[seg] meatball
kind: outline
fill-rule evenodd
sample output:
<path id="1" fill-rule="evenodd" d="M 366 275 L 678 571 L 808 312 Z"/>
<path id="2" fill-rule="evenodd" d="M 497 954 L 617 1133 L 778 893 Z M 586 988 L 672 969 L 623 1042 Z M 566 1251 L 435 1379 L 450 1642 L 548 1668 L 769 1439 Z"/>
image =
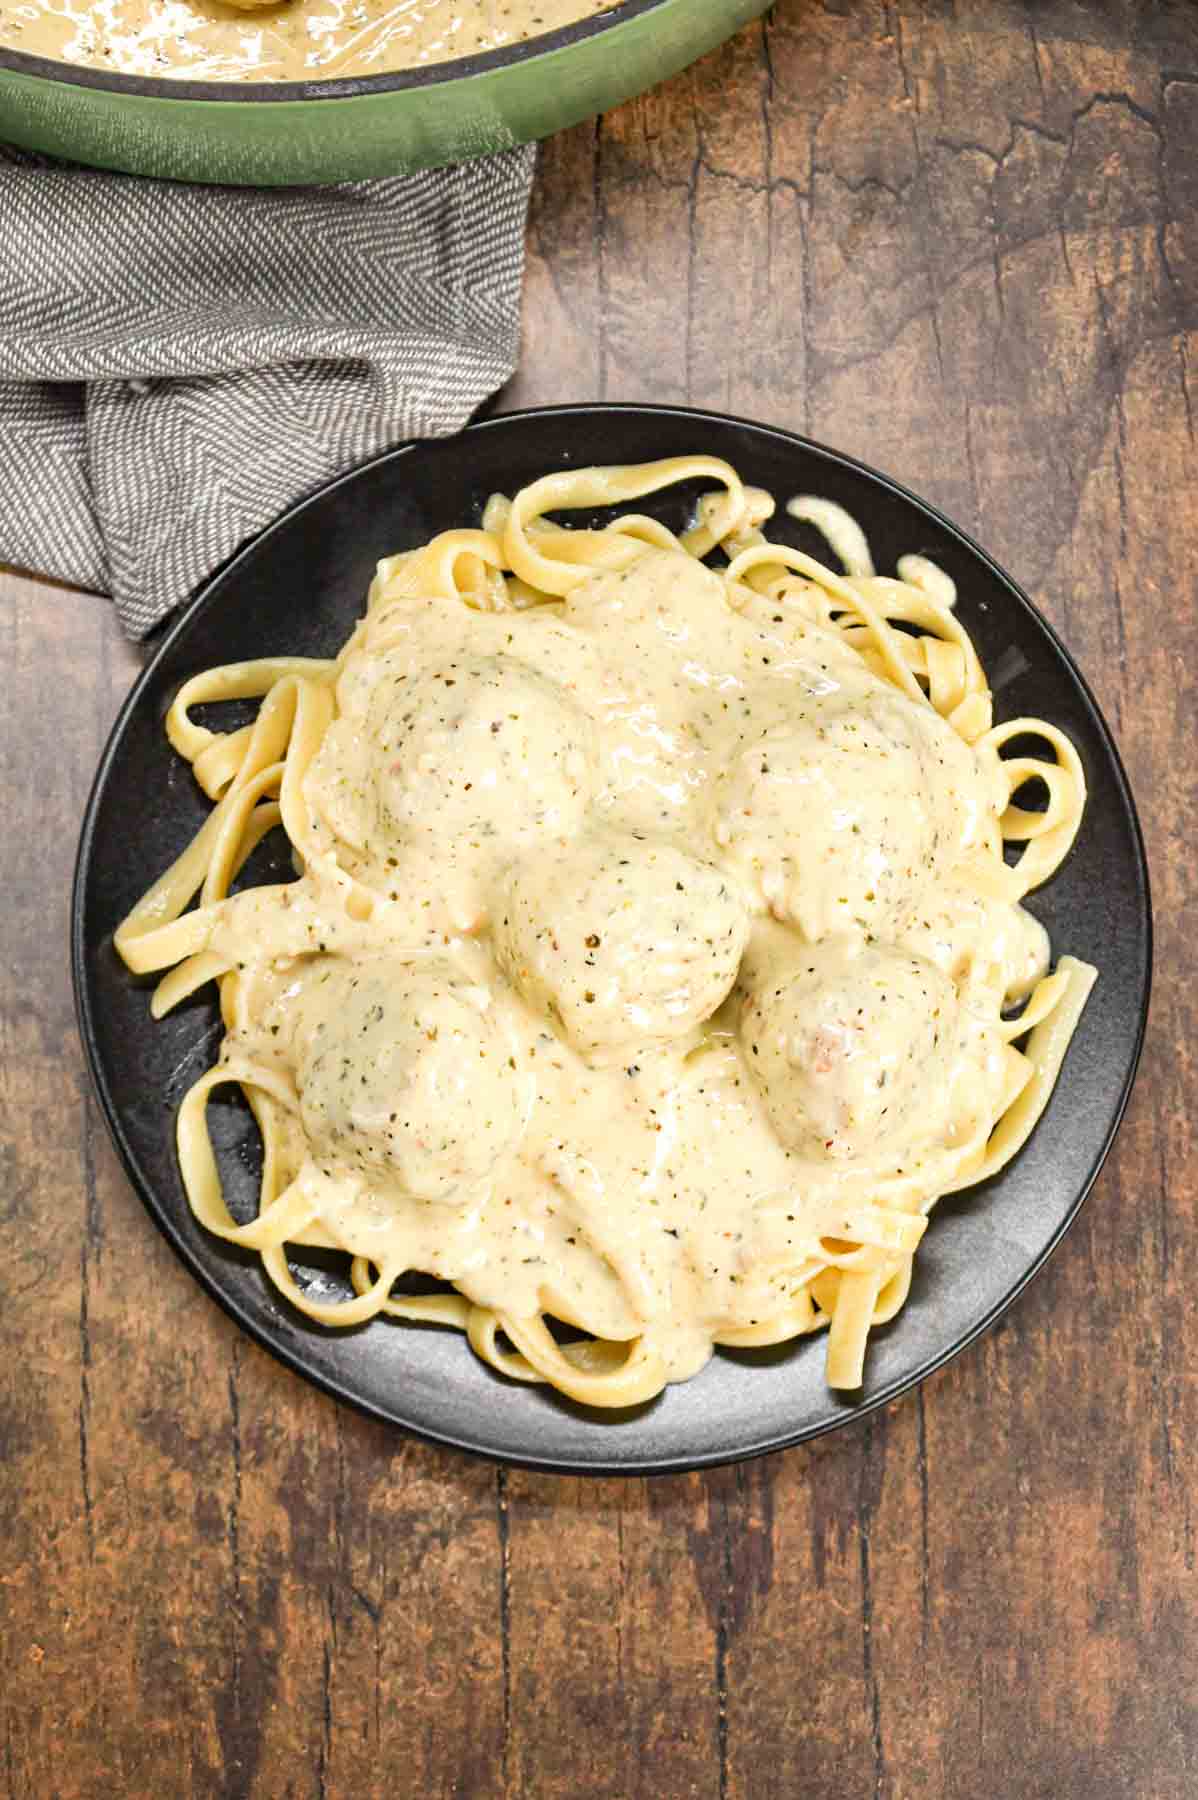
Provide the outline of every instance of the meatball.
<path id="1" fill-rule="evenodd" d="M 594 751 L 592 723 L 556 683 L 512 658 L 450 652 L 435 666 L 414 671 L 397 661 L 372 684 L 364 712 L 344 715 L 330 726 L 304 785 L 310 803 L 339 841 L 376 866 L 403 848 L 420 848 L 468 868 L 504 860 L 542 836 L 568 836 L 581 824 L 593 790 Z"/>
<path id="2" fill-rule="evenodd" d="M 505 1036 L 494 1020 L 487 991 L 470 986 L 444 964 L 385 961 L 372 965 L 341 965 L 305 993 L 297 1039 L 296 1079 L 304 1128 L 316 1159 L 383 1179 L 416 1199 L 446 1202 L 466 1197 L 463 1191 L 487 1175 L 514 1145 L 521 1129 L 524 1095 Z"/>
<path id="3" fill-rule="evenodd" d="M 956 858 L 985 801 L 973 753 L 933 711 L 898 696 L 880 693 L 861 699 L 839 696 L 776 728 L 742 750 L 718 779 L 714 834 L 759 903 L 814 943 L 831 934 L 894 935 L 909 917 L 928 882 Z"/>
<path id="4" fill-rule="evenodd" d="M 749 974 L 739 1027 L 746 1062 L 781 1143 L 802 1154 L 847 1161 L 908 1140 L 920 1129 L 933 1126 L 946 1096 L 950 1059 L 957 1039 L 958 1005 L 954 984 L 931 963 L 916 955 L 838 940 L 800 949 Z"/>
<path id="5" fill-rule="evenodd" d="M 749 913 L 733 879 L 666 843 L 637 836 L 605 833 L 587 836 L 574 845 L 548 848 L 514 866 L 493 912 L 498 961 L 527 1002 L 556 1019 L 570 1042 L 594 1065 L 618 1061 L 640 1046 L 683 1038 L 713 1013 L 732 988 L 747 938 Z"/>
<path id="6" fill-rule="evenodd" d="M 564 837 L 578 828 L 590 798 L 591 743 L 589 721 L 557 685 L 526 666 L 505 657 L 459 657 L 412 679 L 399 677 L 375 689 L 367 716 L 367 735 L 377 751 L 376 797 L 381 834 L 396 843 L 416 840 L 477 842 L 494 839 L 515 850 L 546 834 Z"/>

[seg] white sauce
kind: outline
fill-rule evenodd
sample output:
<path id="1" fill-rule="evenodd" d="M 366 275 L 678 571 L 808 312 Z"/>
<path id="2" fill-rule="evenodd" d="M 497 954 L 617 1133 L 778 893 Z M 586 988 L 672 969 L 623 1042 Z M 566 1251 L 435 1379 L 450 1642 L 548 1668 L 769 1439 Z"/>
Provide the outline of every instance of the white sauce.
<path id="1" fill-rule="evenodd" d="M 290 80 L 376 74 L 425 66 L 521 42 L 607 9 L 615 0 L 343 0 L 291 0 L 285 4 L 222 5 L 218 0 L 0 0 L 0 46 L 127 75 L 235 81 Z"/>
<path id="2" fill-rule="evenodd" d="M 318 864 L 279 901 L 251 889 L 227 902 L 214 945 L 244 965 L 249 1023 L 225 1044 L 294 1081 L 301 1100 L 286 1152 L 348 1250 L 366 1255 L 401 1246 L 408 1266 L 453 1281 L 475 1302 L 520 1316 L 543 1310 L 612 1340 L 644 1335 L 679 1380 L 703 1364 L 718 1331 L 753 1326 L 783 1306 L 791 1277 L 846 1208 L 883 1197 L 928 1198 L 943 1189 L 962 1141 L 996 1113 L 1003 1084 L 1002 998 L 1026 992 L 1048 963 L 1045 933 L 1019 908 L 970 894 L 953 875 L 993 805 L 978 759 L 939 718 L 874 676 L 839 636 L 756 594 L 734 613 L 720 578 L 687 556 L 654 549 L 624 573 L 596 575 L 559 604 L 484 615 L 447 601 L 398 601 L 369 615 L 341 661 L 336 721 L 305 778 L 320 842 L 379 897 L 372 920 L 355 920 Z"/>
<path id="3" fill-rule="evenodd" d="M 193 81 L 296 81 L 333 76 L 380 76 L 401 68 L 418 68 L 524 41 L 607 9 L 614 0 L 293 0 L 283 5 L 221 5 L 218 0 L 0 0 L 0 46 L 129 76 L 172 76 Z"/>

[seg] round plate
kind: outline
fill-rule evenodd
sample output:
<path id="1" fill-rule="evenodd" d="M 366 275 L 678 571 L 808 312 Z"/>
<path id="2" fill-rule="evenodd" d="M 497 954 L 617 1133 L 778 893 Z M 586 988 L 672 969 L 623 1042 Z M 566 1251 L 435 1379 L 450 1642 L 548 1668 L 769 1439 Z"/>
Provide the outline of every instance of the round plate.
<path id="1" fill-rule="evenodd" d="M 1151 932 L 1146 867 L 1134 808 L 1112 739 L 1076 667 L 1026 597 L 972 542 L 925 504 L 858 463 L 782 431 L 685 409 L 579 405 L 497 417 L 446 441 L 407 445 L 343 477 L 294 509 L 239 554 L 181 617 L 132 691 L 103 756 L 83 825 L 73 903 L 73 966 L 82 1035 L 103 1108 L 125 1167 L 148 1209 L 192 1272 L 251 1335 L 320 1386 L 424 1437 L 514 1462 L 558 1470 L 644 1474 L 721 1463 L 797 1443 L 888 1401 L 930 1373 L 995 1321 L 1049 1255 L 1080 1207 L 1108 1150 L 1132 1086 L 1148 1004 Z M 918 1254 L 910 1299 L 895 1321 L 871 1335 L 861 1396 L 834 1395 L 825 1385 L 823 1342 L 810 1339 L 759 1352 L 719 1352 L 697 1378 L 619 1416 L 581 1408 L 546 1389 L 505 1382 L 477 1360 L 458 1333 L 379 1319 L 359 1330 L 329 1331 L 288 1309 L 252 1257 L 206 1234 L 191 1216 L 174 1156 L 174 1113 L 184 1090 L 214 1058 L 221 1031 L 212 989 L 158 1024 L 150 1020 L 148 987 L 130 977 L 112 949 L 113 928 L 202 823 L 209 806 L 163 735 L 163 717 L 181 681 L 210 665 L 274 654 L 332 655 L 354 626 L 377 558 L 479 516 L 485 499 L 560 466 L 636 462 L 696 450 L 721 456 L 780 501 L 799 491 L 822 493 L 846 506 L 864 523 L 880 570 L 891 571 L 902 552 L 923 551 L 947 569 L 960 587 L 959 610 L 995 686 L 998 717 L 1040 715 L 1070 734 L 1084 765 L 1091 798 L 1073 854 L 1033 903 L 1055 946 L 1097 963 L 1101 972 L 1050 1105 L 1026 1148 L 995 1180 L 939 1204 Z M 223 1120 L 228 1180 L 248 1196 L 253 1139 L 247 1109 L 213 1107 Z M 642 504 L 679 529 L 698 489 L 680 489 Z M 777 537 L 802 543 L 804 532 L 779 510 Z"/>

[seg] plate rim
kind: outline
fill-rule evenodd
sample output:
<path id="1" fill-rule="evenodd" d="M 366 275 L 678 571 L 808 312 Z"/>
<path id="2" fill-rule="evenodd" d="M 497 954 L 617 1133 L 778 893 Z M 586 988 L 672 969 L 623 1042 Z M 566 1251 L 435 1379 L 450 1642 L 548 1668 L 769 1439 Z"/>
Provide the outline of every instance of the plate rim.
<path id="1" fill-rule="evenodd" d="M 1119 747 L 1084 675 L 1057 632 L 1023 588 L 974 538 L 935 506 L 870 464 L 800 433 L 733 414 L 681 405 L 599 401 L 571 402 L 492 413 L 439 440 L 407 439 L 362 461 L 305 494 L 246 542 L 202 584 L 167 627 L 116 713 L 92 779 L 80 827 L 70 894 L 70 962 L 76 1021 L 89 1080 L 125 1174 L 142 1205 L 190 1274 L 244 1333 L 293 1372 L 335 1400 L 420 1441 L 492 1462 L 549 1474 L 599 1478 L 668 1475 L 731 1465 L 798 1446 L 864 1419 L 922 1385 L 990 1330 L 1040 1274 L 1079 1216 L 1110 1153 L 1134 1089 L 1146 1037 L 1154 973 L 1154 931 L 1149 864 L 1140 820 Z M 617 1461 L 525 1454 L 412 1423 L 310 1365 L 301 1351 L 271 1337 L 207 1269 L 142 1174 L 101 1063 L 86 968 L 84 892 L 95 848 L 97 814 L 125 728 L 173 647 L 241 566 L 302 514 L 369 471 L 418 453 L 429 444 L 449 443 L 516 424 L 597 416 L 652 417 L 741 428 L 860 475 L 916 509 L 978 558 L 1049 639 L 1075 683 L 1085 709 L 1104 746 L 1116 776 L 1115 800 L 1130 826 L 1144 934 L 1143 990 L 1127 1074 L 1108 1126 L 1077 1194 L 1048 1240 L 996 1302 L 962 1334 L 914 1368 L 820 1421 L 725 1449 Z"/>

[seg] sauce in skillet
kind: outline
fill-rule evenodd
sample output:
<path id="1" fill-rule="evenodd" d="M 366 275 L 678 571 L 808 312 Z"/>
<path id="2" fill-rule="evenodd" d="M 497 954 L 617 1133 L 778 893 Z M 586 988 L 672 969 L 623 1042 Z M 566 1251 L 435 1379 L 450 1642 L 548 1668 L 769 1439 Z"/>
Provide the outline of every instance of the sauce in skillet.
<path id="1" fill-rule="evenodd" d="M 0 0 L 0 46 L 126 75 L 233 81 L 282 81 L 368 75 L 417 68 L 520 43 L 608 9 L 611 0 L 455 0 L 290 0 L 283 4 L 236 7 L 213 0 Z"/>

